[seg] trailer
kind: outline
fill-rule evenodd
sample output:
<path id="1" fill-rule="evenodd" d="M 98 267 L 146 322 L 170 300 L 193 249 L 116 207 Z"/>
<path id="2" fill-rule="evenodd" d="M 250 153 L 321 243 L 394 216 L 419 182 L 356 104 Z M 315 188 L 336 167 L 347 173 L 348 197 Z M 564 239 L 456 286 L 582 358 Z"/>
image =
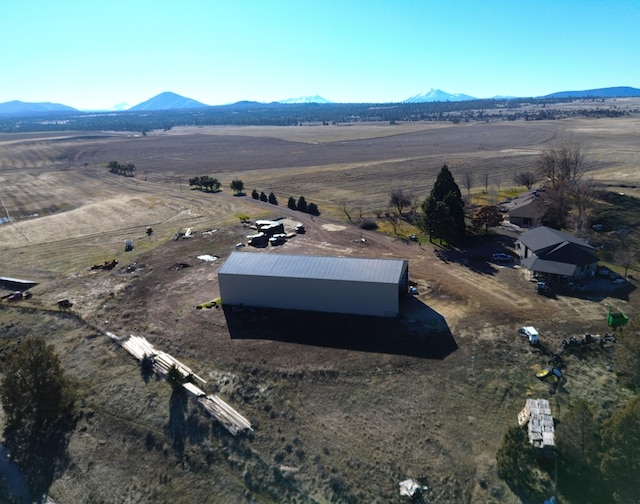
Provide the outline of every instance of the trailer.
<path id="1" fill-rule="evenodd" d="M 620 312 L 612 312 L 612 306 L 608 305 L 609 309 L 607 317 L 608 326 L 615 328 L 617 327 L 621 327 L 627 324 L 629 319 L 624 313 Z"/>

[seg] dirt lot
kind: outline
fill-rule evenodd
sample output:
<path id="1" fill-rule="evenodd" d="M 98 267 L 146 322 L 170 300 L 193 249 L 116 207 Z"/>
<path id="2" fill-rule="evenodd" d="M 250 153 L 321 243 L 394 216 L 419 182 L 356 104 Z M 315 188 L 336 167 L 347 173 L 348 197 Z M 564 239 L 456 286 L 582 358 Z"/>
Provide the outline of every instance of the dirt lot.
<path id="1" fill-rule="evenodd" d="M 3 144 L 0 197 L 15 223 L 0 225 L 1 275 L 36 280 L 33 298 L 16 307 L 0 304 L 1 341 L 42 333 L 57 347 L 69 375 L 78 381 L 80 419 L 68 447 L 69 462 L 50 490 L 55 502 L 400 502 L 398 482 L 408 477 L 425 478 L 432 502 L 522 502 L 496 475 L 495 454 L 507 426 L 512 425 L 527 396 L 550 397 L 558 418 L 575 398 L 607 395 L 613 405 L 626 397 L 607 368 L 614 362 L 612 347 L 567 355 L 566 382 L 554 396 L 534 375 L 547 359 L 516 335 L 518 325 L 535 324 L 546 347 L 559 352 L 561 340 L 572 334 L 605 332 L 607 303 L 630 314 L 638 313 L 639 303 L 635 283 L 586 293 L 580 297 L 541 297 L 515 265 L 500 266 L 487 261 L 492 252 L 510 250 L 513 238 L 506 233 L 468 244 L 464 255 L 359 229 L 338 217 L 343 196 L 350 206 L 378 198 L 369 206 L 386 205 L 390 181 L 425 194 L 444 159 L 459 160 L 459 167 L 476 159 L 480 172 L 496 163 L 506 182 L 509 171 L 524 165 L 563 127 L 589 129 L 589 123 L 541 123 L 533 125 L 434 129 L 378 138 L 318 145 L 271 138 L 191 134 L 136 138 L 83 139 Z M 305 225 L 308 233 L 256 252 L 405 258 L 419 295 L 405 302 L 401 321 L 348 317 L 195 309 L 195 305 L 218 297 L 217 270 L 248 232 L 236 218 L 241 212 L 255 218 L 282 216 Z M 186 414 L 185 448 L 177 450 L 169 434 L 171 389 L 163 381 L 144 381 L 136 363 L 103 332 L 143 335 L 155 345 L 182 360 L 208 381 L 206 389 L 222 396 L 253 422 L 255 432 L 235 439 L 191 403 Z M 281 203 L 278 208 L 224 191 L 213 195 L 189 190 L 185 180 L 194 174 L 241 176 L 249 190 L 274 190 Z M 602 172 L 609 178 L 614 168 L 632 177 L 640 157 L 614 122 L 609 133 L 612 144 L 626 147 L 625 156 Z M 318 218 L 286 209 L 286 197 L 303 195 L 328 210 Z M 113 159 L 137 164 L 138 180 L 110 175 L 101 164 Z M 57 312 L 56 299 L 72 299 L 77 316 Z M 90 271 L 90 265 L 115 258 L 120 262 L 113 271 Z M 173 240 L 175 232 L 193 228 L 192 238 Z M 134 239 L 134 251 L 124 252 L 123 239 Z M 204 253 L 219 257 L 210 263 L 196 258 Z M 606 141 L 594 145 L 602 158 Z M 155 231 L 149 238 L 144 231 L 149 224 Z M 429 167 L 416 175 L 417 165 Z"/>

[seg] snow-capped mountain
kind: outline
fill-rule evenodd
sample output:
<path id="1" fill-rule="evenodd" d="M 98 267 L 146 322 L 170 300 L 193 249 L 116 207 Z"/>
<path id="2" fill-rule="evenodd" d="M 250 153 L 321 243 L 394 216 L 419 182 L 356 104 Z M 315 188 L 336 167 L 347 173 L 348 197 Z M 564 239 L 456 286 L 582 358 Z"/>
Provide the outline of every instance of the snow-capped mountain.
<path id="1" fill-rule="evenodd" d="M 291 104 L 312 103 L 317 103 L 321 104 L 334 103 L 325 99 L 318 95 L 313 96 L 307 96 L 295 98 L 291 98 L 277 101 L 278 103 L 285 104 Z"/>
<path id="2" fill-rule="evenodd" d="M 123 111 L 128 110 L 131 106 L 126 102 L 121 102 L 112 106 L 109 110 L 112 111 Z"/>
<path id="3" fill-rule="evenodd" d="M 452 94 L 433 88 L 428 91 L 413 96 L 403 101 L 403 103 L 439 102 L 449 102 L 473 100 L 477 98 L 463 94 Z"/>

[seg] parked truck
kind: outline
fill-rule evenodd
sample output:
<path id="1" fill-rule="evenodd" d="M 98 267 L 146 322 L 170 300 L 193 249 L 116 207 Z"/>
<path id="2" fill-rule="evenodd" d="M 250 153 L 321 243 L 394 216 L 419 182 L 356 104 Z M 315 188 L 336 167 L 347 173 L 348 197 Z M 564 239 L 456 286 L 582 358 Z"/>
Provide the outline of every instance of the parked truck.
<path id="1" fill-rule="evenodd" d="M 521 326 L 518 331 L 519 336 L 523 337 L 528 339 L 530 346 L 537 346 L 539 343 L 539 334 L 537 330 L 532 326 Z"/>

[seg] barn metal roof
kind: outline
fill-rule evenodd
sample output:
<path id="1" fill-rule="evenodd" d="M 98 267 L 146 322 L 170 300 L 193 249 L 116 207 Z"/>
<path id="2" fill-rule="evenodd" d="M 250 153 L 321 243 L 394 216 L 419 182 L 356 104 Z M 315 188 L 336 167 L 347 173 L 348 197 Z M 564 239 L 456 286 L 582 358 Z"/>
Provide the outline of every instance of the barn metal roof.
<path id="1" fill-rule="evenodd" d="M 407 264 L 407 260 L 395 259 L 385 259 L 315 256 L 259 253 L 243 252 L 232 252 L 219 271 L 219 274 L 226 274 L 313 279 L 351 281 L 378 283 L 398 283 Z"/>

